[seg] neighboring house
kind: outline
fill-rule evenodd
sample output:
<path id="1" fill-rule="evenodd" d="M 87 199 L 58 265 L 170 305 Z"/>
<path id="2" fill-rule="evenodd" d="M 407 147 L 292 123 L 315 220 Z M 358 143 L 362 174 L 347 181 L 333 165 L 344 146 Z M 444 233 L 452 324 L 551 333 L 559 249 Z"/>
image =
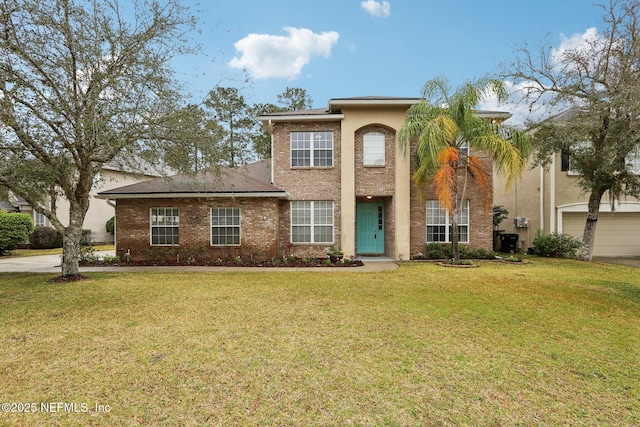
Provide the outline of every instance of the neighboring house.
<path id="1" fill-rule="evenodd" d="M 8 212 L 17 212 L 29 214 L 34 221 L 35 226 L 39 227 L 50 226 L 49 222 L 45 216 L 37 212 L 21 197 L 10 191 L 8 191 L 8 196 L 6 200 L 0 200 L 0 208 Z"/>
<path id="2" fill-rule="evenodd" d="M 99 191 L 103 191 L 129 184 L 143 181 L 160 176 L 160 173 L 145 166 L 143 173 L 130 171 L 125 167 L 115 164 L 108 163 L 103 165 L 99 173 L 95 178 L 93 187 L 90 192 L 90 201 L 83 225 L 83 229 L 89 229 L 92 231 L 91 238 L 93 242 L 108 243 L 114 242 L 114 236 L 106 231 L 106 222 L 115 215 L 114 207 L 105 200 L 96 198 Z M 67 198 L 61 197 L 57 202 L 57 216 L 64 225 L 68 225 L 69 213 L 69 204 Z"/>
<path id="3" fill-rule="evenodd" d="M 144 171 L 143 173 L 127 171 L 125 167 L 114 164 L 105 164 L 96 178 L 90 194 L 90 203 L 82 228 L 92 230 L 91 237 L 93 242 L 113 243 L 115 237 L 106 231 L 106 222 L 115 215 L 114 207 L 105 200 L 95 198 L 98 191 L 111 189 L 126 184 L 144 181 L 159 176 L 159 172 L 154 171 L 151 167 L 141 167 Z M 0 201 L 0 208 L 5 210 L 26 213 L 30 214 L 36 227 L 51 227 L 50 223 L 44 215 L 35 211 L 23 198 L 8 190 L 8 199 Z M 66 198 L 62 197 L 57 200 L 56 213 L 63 225 L 68 224 L 69 212 L 69 204 Z"/>
<path id="4" fill-rule="evenodd" d="M 331 99 L 328 108 L 276 113 L 259 117 L 272 135 L 272 160 L 233 169 L 223 169 L 219 173 L 201 172 L 197 176 L 177 175 L 169 179 L 158 179 L 100 192 L 97 197 L 116 202 L 116 254 L 121 257 L 130 250 L 132 259 L 151 258 L 160 254 L 188 252 L 211 259 L 240 255 L 246 256 L 321 255 L 325 246 L 339 245 L 347 255 L 365 254 L 386 255 L 394 259 L 409 259 L 413 254 L 424 251 L 426 242 L 448 243 L 450 238 L 449 217 L 439 205 L 431 188 L 420 194 L 411 178 L 416 162 L 397 149 L 396 134 L 404 122 L 407 109 L 420 100 L 413 98 L 364 97 Z M 483 210 L 483 197 L 472 181 L 466 187 L 465 208 L 460 219 L 460 242 L 476 248 L 492 246 L 492 222 L 490 213 Z M 479 116 L 501 121 L 510 117 L 509 113 L 479 111 Z"/>
<path id="5" fill-rule="evenodd" d="M 519 235 L 517 247 L 523 251 L 532 246 L 538 228 L 545 234 L 555 232 L 568 234 L 582 239 L 588 208 L 588 196 L 577 184 L 578 175 L 570 169 L 570 158 L 562 153 L 556 153 L 548 169 L 528 166 L 522 178 L 517 181 L 511 189 L 505 189 L 505 180 L 497 178 L 494 183 L 494 204 L 504 206 L 509 212 L 510 218 L 501 224 L 500 228 L 506 233 L 515 233 Z M 602 200 L 596 228 L 594 256 L 640 256 L 640 200 L 629 197 L 624 197 L 615 203 L 613 210 L 606 193 Z M 639 153 L 627 159 L 627 165 L 640 174 L 640 150 Z"/>

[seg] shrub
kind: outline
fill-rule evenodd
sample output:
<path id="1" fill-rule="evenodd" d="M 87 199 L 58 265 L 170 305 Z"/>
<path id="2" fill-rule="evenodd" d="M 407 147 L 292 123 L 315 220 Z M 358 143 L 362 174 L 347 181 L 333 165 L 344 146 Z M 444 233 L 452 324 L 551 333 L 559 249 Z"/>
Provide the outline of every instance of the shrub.
<path id="1" fill-rule="evenodd" d="M 508 214 L 509 214 L 508 210 L 501 205 L 494 205 L 492 211 L 492 220 L 494 229 L 498 229 L 497 228 L 504 220 L 508 218 Z"/>
<path id="2" fill-rule="evenodd" d="M 88 229 L 82 229 L 82 233 L 80 243 L 81 246 L 90 246 L 92 241 L 92 230 Z"/>
<path id="3" fill-rule="evenodd" d="M 85 263 L 95 263 L 99 260 L 99 256 L 94 252 L 96 252 L 95 248 L 88 246 L 81 246 L 79 250 L 79 261 Z"/>
<path id="4" fill-rule="evenodd" d="M 452 258 L 452 253 L 451 244 L 434 243 L 427 243 L 425 247 L 425 253 L 415 254 L 412 259 L 448 259 Z M 467 244 L 459 244 L 459 248 L 460 258 L 467 259 L 494 259 L 496 255 L 494 251 L 482 248 L 476 249 L 471 249 Z"/>
<path id="5" fill-rule="evenodd" d="M 446 257 L 443 247 L 440 243 L 434 243 L 428 243 L 426 244 L 424 256 L 430 259 L 441 259 Z"/>
<path id="6" fill-rule="evenodd" d="M 485 249 L 483 248 L 477 248 L 479 249 L 470 250 L 468 254 L 470 258 L 477 259 L 495 259 L 496 255 L 497 255 L 494 251 Z"/>
<path id="7" fill-rule="evenodd" d="M 541 230 L 538 230 L 533 242 L 534 254 L 541 256 L 554 257 L 575 258 L 582 244 L 580 240 L 567 234 L 553 233 L 547 235 L 543 235 Z"/>
<path id="8" fill-rule="evenodd" d="M 48 227 L 36 227 L 29 237 L 30 247 L 33 249 L 51 249 L 55 247 L 57 236 L 57 232 L 55 229 Z"/>
<path id="9" fill-rule="evenodd" d="M 109 234 L 114 235 L 115 231 L 115 217 L 111 217 L 106 223 L 106 230 Z"/>
<path id="10" fill-rule="evenodd" d="M 30 215 L 22 213 L 7 213 L 4 211 L 0 210 L 0 254 L 6 251 L 12 250 L 16 248 L 17 244 L 23 243 L 27 241 L 29 237 L 29 233 L 33 232 L 34 226 L 33 221 Z"/>

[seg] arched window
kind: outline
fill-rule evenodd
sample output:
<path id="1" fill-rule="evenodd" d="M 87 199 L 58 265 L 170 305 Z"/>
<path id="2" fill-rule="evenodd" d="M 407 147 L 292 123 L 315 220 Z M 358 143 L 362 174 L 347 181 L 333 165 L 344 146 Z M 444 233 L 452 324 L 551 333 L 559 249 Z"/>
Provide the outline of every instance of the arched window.
<path id="1" fill-rule="evenodd" d="M 364 166 L 385 166 L 385 135 L 379 132 L 369 132 L 364 135 L 363 142 L 363 162 Z"/>

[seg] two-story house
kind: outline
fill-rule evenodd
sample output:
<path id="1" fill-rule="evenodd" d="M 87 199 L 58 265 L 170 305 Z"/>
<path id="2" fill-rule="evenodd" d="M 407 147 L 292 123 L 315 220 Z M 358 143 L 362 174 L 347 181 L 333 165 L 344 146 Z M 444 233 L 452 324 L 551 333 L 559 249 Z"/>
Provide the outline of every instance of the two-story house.
<path id="1" fill-rule="evenodd" d="M 395 136 L 404 122 L 408 108 L 420 100 L 415 98 L 361 97 L 330 99 L 328 108 L 276 113 L 259 117 L 272 135 L 272 155 L 271 160 L 233 169 L 200 172 L 197 176 L 177 175 L 167 179 L 161 178 L 101 192 L 97 196 L 116 203 L 116 253 L 120 256 L 129 251 L 133 259 L 151 258 L 157 254 L 189 248 L 208 258 L 235 256 L 321 255 L 325 246 L 339 245 L 347 255 L 378 254 L 401 260 L 423 251 L 427 242 L 448 243 L 450 238 L 449 217 L 436 200 L 432 188 L 420 192 L 411 179 L 416 163 L 413 156 L 398 150 Z M 465 206 L 459 219 L 460 241 L 472 247 L 492 248 L 492 222 L 490 213 L 484 210 L 483 197 L 471 180 L 467 183 Z M 501 121 L 511 117 L 509 113 L 478 111 L 479 116 Z"/>
<path id="2" fill-rule="evenodd" d="M 570 159 L 562 153 L 556 153 L 548 169 L 529 166 L 521 178 L 509 189 L 505 189 L 504 181 L 499 178 L 495 180 L 494 193 L 494 204 L 503 205 L 509 212 L 510 218 L 501 224 L 500 228 L 506 232 L 518 234 L 518 249 L 525 252 L 532 246 L 537 230 L 541 230 L 542 234 L 561 233 L 571 235 L 581 240 L 583 235 L 588 209 L 588 196 L 577 184 L 578 174 L 570 169 Z M 606 193 L 602 200 L 598 217 L 594 246 L 594 256 L 640 256 L 640 200 L 632 197 L 624 197 L 612 206 Z M 640 155 L 627 160 L 628 164 L 640 174 Z"/>
<path id="3" fill-rule="evenodd" d="M 533 245 L 533 240 L 539 229 L 543 234 L 560 233 L 571 235 L 581 240 L 586 222 L 589 195 L 578 185 L 579 175 L 571 166 L 571 158 L 566 152 L 559 152 L 554 154 L 548 167 L 534 166 L 531 158 L 525 172 L 512 188 L 506 189 L 504 178 L 497 178 L 494 182 L 494 204 L 505 206 L 511 217 L 500 226 L 505 232 L 518 234 L 518 249 L 525 251 Z M 606 192 L 600 204 L 594 246 L 594 256 L 640 256 L 640 200 L 634 197 L 626 196 L 612 205 Z M 640 146 L 625 159 L 625 166 L 633 173 L 640 174 Z M 576 112 L 570 109 L 549 119 L 559 121 L 568 119 Z"/>

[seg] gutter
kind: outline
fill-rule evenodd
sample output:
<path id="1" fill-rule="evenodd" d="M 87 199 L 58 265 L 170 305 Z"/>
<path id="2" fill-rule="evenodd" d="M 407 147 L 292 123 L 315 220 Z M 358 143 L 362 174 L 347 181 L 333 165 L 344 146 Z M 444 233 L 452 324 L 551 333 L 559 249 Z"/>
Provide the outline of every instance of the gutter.
<path id="1" fill-rule="evenodd" d="M 94 197 L 108 200 L 113 199 L 150 199 L 173 198 L 277 198 L 287 200 L 291 200 L 291 196 L 286 192 L 249 192 L 245 193 L 239 192 L 231 192 L 227 193 L 133 193 L 135 194 L 127 193 L 112 193 L 103 195 L 99 194 Z"/>

